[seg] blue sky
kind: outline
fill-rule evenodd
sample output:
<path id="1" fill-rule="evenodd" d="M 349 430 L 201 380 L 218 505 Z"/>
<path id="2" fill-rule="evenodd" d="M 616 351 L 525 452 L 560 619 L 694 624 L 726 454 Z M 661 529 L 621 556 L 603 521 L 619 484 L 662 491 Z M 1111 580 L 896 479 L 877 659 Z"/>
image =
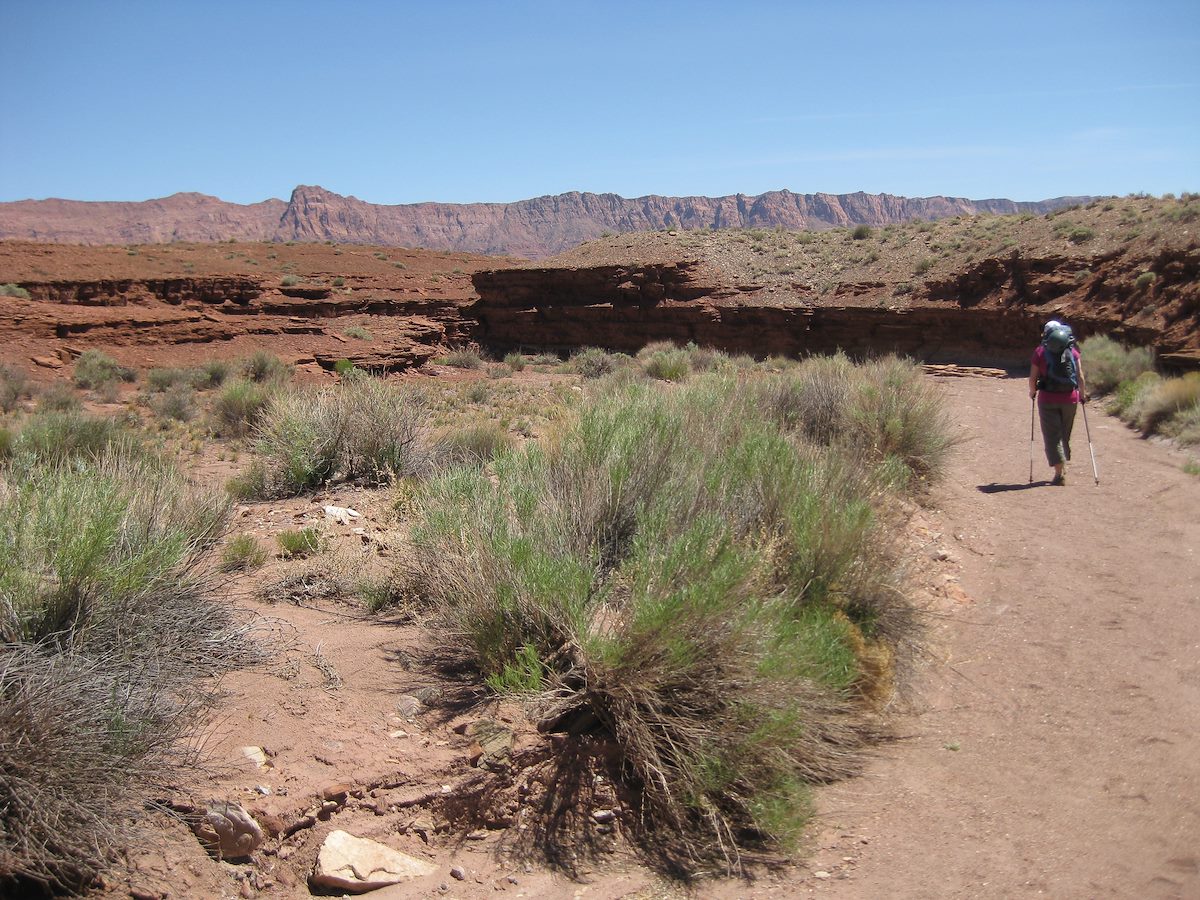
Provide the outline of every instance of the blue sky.
<path id="1" fill-rule="evenodd" d="M 509 201 L 574 190 L 637 195 L 754 194 L 773 189 L 1031 200 L 1064 195 L 1200 191 L 1200 2 L 844 2 L 378 2 L 92 2 L 0 0 L 4 52 L 0 82 L 0 201 L 33 198 L 139 200 L 194 190 L 242 203 L 287 196 L 296 184 L 314 184 L 377 203 Z"/>

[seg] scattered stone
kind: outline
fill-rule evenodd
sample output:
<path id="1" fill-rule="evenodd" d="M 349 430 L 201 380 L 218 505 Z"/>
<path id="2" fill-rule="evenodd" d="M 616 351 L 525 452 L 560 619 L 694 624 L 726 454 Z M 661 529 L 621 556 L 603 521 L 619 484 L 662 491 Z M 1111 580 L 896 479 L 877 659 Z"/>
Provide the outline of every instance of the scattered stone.
<path id="1" fill-rule="evenodd" d="M 410 695 L 402 695 L 397 701 L 397 710 L 402 717 L 406 719 L 411 719 L 417 716 L 421 711 L 423 707 L 421 700 L 414 696 Z"/>
<path id="2" fill-rule="evenodd" d="M 617 811 L 612 809 L 596 809 L 591 814 L 593 819 L 599 823 L 606 823 L 611 822 L 617 818 Z"/>
<path id="3" fill-rule="evenodd" d="M 398 729 L 389 733 L 390 738 L 399 739 L 408 737 L 408 733 L 403 730 Z"/>
<path id="4" fill-rule="evenodd" d="M 466 873 L 463 867 L 458 865 L 450 867 L 450 874 L 453 879 L 460 881 L 464 881 L 466 878 Z"/>
<path id="5" fill-rule="evenodd" d="M 476 829 L 467 834 L 467 840 L 474 841 L 481 841 L 486 839 L 488 835 L 487 831 L 483 829 Z"/>
<path id="6" fill-rule="evenodd" d="M 409 829 L 420 836 L 428 844 L 430 837 L 434 832 L 436 826 L 428 819 L 423 817 L 414 820 L 409 826 Z"/>
<path id="7" fill-rule="evenodd" d="M 350 525 L 353 520 L 361 518 L 361 514 L 352 508 L 334 506 L 331 505 L 322 507 L 326 517 L 343 525 Z"/>
<path id="8" fill-rule="evenodd" d="M 353 788 L 352 784 L 345 782 L 339 782 L 325 786 L 321 790 L 320 795 L 324 801 L 333 801 L 344 802 L 347 798 Z"/>
<path id="9" fill-rule="evenodd" d="M 357 837 L 341 830 L 335 830 L 327 836 L 319 851 L 317 860 L 309 880 L 311 886 L 362 892 L 373 890 L 431 874 L 435 870 L 432 865 L 372 840 Z"/>
<path id="10" fill-rule="evenodd" d="M 821 870 L 814 872 L 814 877 L 821 879 L 827 879 L 831 877 L 831 874 L 826 871 Z"/>
<path id="11" fill-rule="evenodd" d="M 31 357 L 31 361 L 36 365 L 43 368 L 54 369 L 61 369 L 64 363 L 58 358 L 45 356 L 36 357 Z"/>
<path id="12" fill-rule="evenodd" d="M 499 773 L 507 772 L 511 766 L 511 756 L 515 738 L 512 730 L 489 719 L 482 719 L 475 722 L 468 728 L 468 732 L 474 739 L 469 752 L 470 765 L 481 767 Z"/>
<path id="13" fill-rule="evenodd" d="M 263 796 L 268 796 L 272 793 L 270 787 L 265 785 L 260 784 L 254 786 L 253 790 L 254 792 Z"/>
<path id="14" fill-rule="evenodd" d="M 256 766 L 261 771 L 265 771 L 273 768 L 270 757 L 265 748 L 257 746 L 244 746 L 239 749 L 244 757 Z"/>
<path id="15" fill-rule="evenodd" d="M 193 831 L 202 842 L 224 859 L 234 859 L 246 857 L 261 844 L 264 838 L 263 831 L 256 821 L 237 803 L 216 802 L 209 805 L 202 817 L 193 826 Z"/>

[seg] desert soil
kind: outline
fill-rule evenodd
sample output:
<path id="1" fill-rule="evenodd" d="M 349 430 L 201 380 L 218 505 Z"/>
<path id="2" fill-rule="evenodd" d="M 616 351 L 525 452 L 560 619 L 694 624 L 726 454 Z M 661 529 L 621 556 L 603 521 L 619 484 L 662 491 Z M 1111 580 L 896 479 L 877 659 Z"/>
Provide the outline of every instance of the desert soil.
<path id="1" fill-rule="evenodd" d="M 654 877 L 627 853 L 578 862 L 574 878 L 552 872 L 527 854 L 532 824 L 517 813 L 512 827 L 465 834 L 445 821 L 451 806 L 437 798 L 467 796 L 479 772 L 469 764 L 470 740 L 454 729 L 486 715 L 517 727 L 517 753 L 535 751 L 542 738 L 521 728 L 521 711 L 497 704 L 448 707 L 432 698 L 445 688 L 420 655 L 427 638 L 415 623 L 368 618 L 355 608 L 300 595 L 266 604 L 254 589 L 296 563 L 275 562 L 232 598 L 255 612 L 289 648 L 272 665 L 227 679 L 228 696 L 205 740 L 210 766 L 171 798 L 236 800 L 276 827 L 291 825 L 343 785 L 357 791 L 316 823 L 258 853 L 254 866 L 212 862 L 182 825 L 152 816 L 162 838 L 131 854 L 130 873 L 109 879 L 110 896 L 309 897 L 305 881 L 324 835 L 336 828 L 379 840 L 436 864 L 435 875 L 373 893 L 372 897 L 834 897 L 1198 897 L 1200 881 L 1200 479 L 1182 472 L 1183 454 L 1164 443 L 1143 440 L 1093 406 L 1088 417 L 1101 480 L 1094 484 L 1082 418 L 1078 421 L 1068 485 L 1051 487 L 1039 447 L 1029 485 L 1029 407 L 1023 379 L 938 379 L 962 434 L 944 483 L 912 518 L 913 569 L 927 617 L 926 647 L 912 674 L 912 690 L 894 712 L 898 740 L 881 747 L 861 777 L 821 789 L 809 848 L 795 863 L 745 880 L 702 881 L 690 891 Z M 389 498 L 347 488 L 300 500 L 240 507 L 234 528 L 267 539 L 278 530 L 323 522 L 352 575 L 358 561 L 391 553 Z M 363 517 L 347 526 L 326 523 L 323 505 L 353 506 Z M 257 767 L 240 749 L 266 747 L 270 765 Z"/>

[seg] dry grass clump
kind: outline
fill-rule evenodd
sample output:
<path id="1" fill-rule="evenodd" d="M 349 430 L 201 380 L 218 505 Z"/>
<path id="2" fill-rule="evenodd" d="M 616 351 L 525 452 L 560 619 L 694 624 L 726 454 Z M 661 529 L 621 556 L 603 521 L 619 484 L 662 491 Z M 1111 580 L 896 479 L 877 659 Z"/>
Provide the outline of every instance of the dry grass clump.
<path id="1" fill-rule="evenodd" d="M 58 466 L 71 461 L 80 460 L 92 463 L 119 452 L 129 455 L 141 455 L 144 446 L 141 436 L 117 419 L 89 415 L 77 411 L 63 412 L 39 412 L 29 418 L 13 442 L 12 452 L 26 466 Z"/>
<path id="2" fill-rule="evenodd" d="M 0 412 L 11 412 L 17 408 L 21 400 L 31 396 L 31 392 L 26 375 L 23 371 L 4 365 L 0 365 Z"/>
<path id="3" fill-rule="evenodd" d="M 1145 434 L 1161 433 L 1171 434 L 1181 430 L 1174 425 L 1176 419 L 1182 419 L 1190 413 L 1194 419 L 1194 410 L 1200 407 L 1200 372 L 1193 372 L 1178 378 L 1161 379 L 1139 395 L 1128 411 L 1128 419 Z"/>
<path id="4" fill-rule="evenodd" d="M 507 450 L 511 449 L 514 443 L 512 436 L 496 423 L 487 422 L 467 426 L 446 432 L 434 443 L 433 452 L 436 459 L 444 466 L 454 466 L 458 465 L 479 466 L 485 465 Z"/>
<path id="5" fill-rule="evenodd" d="M 224 384 L 211 403 L 210 426 L 216 434 L 224 436 L 241 436 L 250 432 L 260 420 L 274 391 L 271 387 L 246 378 L 239 378 Z"/>
<path id="6" fill-rule="evenodd" d="M 473 370 L 482 368 L 485 360 L 477 347 L 472 346 L 451 349 L 443 356 L 435 361 L 440 364 L 460 368 Z"/>
<path id="7" fill-rule="evenodd" d="M 455 468 L 416 491 L 409 587 L 443 615 L 446 638 L 469 651 L 494 688 L 535 692 L 543 729 L 598 734 L 614 743 L 629 785 L 641 799 L 638 820 L 661 863 L 683 873 L 717 863 L 736 870 L 741 849 L 789 843 L 808 816 L 806 784 L 852 773 L 875 732 L 868 699 L 888 694 L 891 656 L 909 633 L 910 615 L 897 590 L 891 545 L 880 525 L 877 503 L 894 480 L 869 465 L 879 452 L 871 442 L 856 456 L 855 441 L 877 438 L 876 430 L 854 423 L 835 453 L 814 445 L 757 401 L 777 386 L 749 389 L 732 375 L 709 374 L 672 393 L 634 385 L 584 406 L 577 420 L 548 445 L 498 457 L 490 474 Z M 887 366 L 864 384 L 891 385 Z M 944 423 L 934 414 L 924 424 L 935 433 Z"/>
<path id="8" fill-rule="evenodd" d="M 637 359 L 646 375 L 653 378 L 665 381 L 684 381 L 692 374 L 692 357 L 687 349 L 680 348 L 669 342 L 654 342 L 645 347 L 637 354 Z"/>
<path id="9" fill-rule="evenodd" d="M 96 390 L 114 384 L 119 381 L 131 382 L 135 380 L 136 374 L 133 370 L 119 365 L 115 359 L 99 350 L 88 349 L 77 359 L 74 369 L 74 381 L 79 387 Z"/>
<path id="10" fill-rule="evenodd" d="M 179 738 L 192 728 L 211 699 L 207 678 L 252 658 L 243 631 L 225 606 L 211 602 L 199 562 L 224 527 L 228 509 L 223 501 L 190 487 L 176 472 L 146 457 L 119 452 L 66 465 L 18 464 L 3 471 L 0 482 L 0 672 L 0 807 L 5 811 L 0 836 L 0 885 L 16 892 L 82 890 L 117 848 L 126 844 L 148 785 L 161 784 L 165 773 L 187 754 Z"/>
<path id="11" fill-rule="evenodd" d="M 239 368 L 242 376 L 256 383 L 270 383 L 287 381 L 291 376 L 291 368 L 277 356 L 266 351 L 259 350 L 241 361 Z"/>
<path id="12" fill-rule="evenodd" d="M 1117 389 L 1121 383 L 1134 380 L 1144 372 L 1152 371 L 1154 367 L 1153 352 L 1148 348 L 1127 348 L 1108 336 L 1096 335 L 1085 339 L 1079 345 L 1089 392 L 1098 395 L 1107 394 Z"/>
<path id="13" fill-rule="evenodd" d="M 313 390 L 279 391 L 271 397 L 255 430 L 256 449 L 262 464 L 255 477 L 261 484 L 249 488 L 251 496 L 280 497 L 298 494 L 339 478 L 350 479 L 360 478 L 380 484 L 394 477 L 416 474 L 429 464 L 424 430 L 426 403 L 424 395 L 414 389 L 398 387 L 370 377 L 358 376 L 344 380 L 335 386 Z"/>

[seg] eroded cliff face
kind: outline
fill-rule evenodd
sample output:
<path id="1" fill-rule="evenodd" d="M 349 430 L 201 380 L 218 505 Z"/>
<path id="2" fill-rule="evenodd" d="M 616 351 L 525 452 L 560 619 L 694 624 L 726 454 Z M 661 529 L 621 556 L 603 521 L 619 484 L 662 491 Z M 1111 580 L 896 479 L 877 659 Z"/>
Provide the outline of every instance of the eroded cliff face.
<path id="1" fill-rule="evenodd" d="M 563 351 L 590 345 L 633 353 L 652 341 L 693 342 L 732 353 L 798 355 L 841 351 L 860 356 L 896 353 L 931 362 L 954 362 L 1015 368 L 1027 365 L 1031 346 L 1047 317 L 1068 318 L 1080 338 L 1103 332 L 1131 344 L 1154 346 L 1168 359 L 1185 366 L 1200 364 L 1200 250 L 1167 250 L 1151 261 L 1158 275 L 1153 316 L 1141 316 L 1148 303 L 1144 291 L 1130 287 L 1148 262 L 1116 255 L 1085 265 L 1075 258 L 1011 256 L 984 259 L 952 277 L 918 283 L 900 299 L 894 282 L 842 282 L 829 296 L 819 297 L 799 283 L 786 288 L 724 283 L 698 261 L 622 266 L 523 268 L 475 273 L 473 280 L 481 299 L 468 311 L 477 321 L 478 339 L 496 349 L 545 348 Z"/>
<path id="2" fill-rule="evenodd" d="M 863 224 L 878 226 L 918 219 L 935 219 L 980 213 L 1047 212 L 1086 198 L 1067 198 L 1027 203 L 942 197 L 906 198 L 883 194 L 797 194 L 784 190 L 755 196 L 623 198 L 615 194 L 569 193 L 508 203 L 378 205 L 313 186 L 298 186 L 286 203 L 279 199 L 243 206 L 192 192 L 139 203 L 106 203 L 51 200 L 0 203 L 0 238 L 83 244 L 157 243 L 224 240 L 315 241 L 413 247 L 543 258 L 610 232 L 625 233 L 669 228 L 700 229 L 778 226 L 791 229 L 816 229 Z"/>

